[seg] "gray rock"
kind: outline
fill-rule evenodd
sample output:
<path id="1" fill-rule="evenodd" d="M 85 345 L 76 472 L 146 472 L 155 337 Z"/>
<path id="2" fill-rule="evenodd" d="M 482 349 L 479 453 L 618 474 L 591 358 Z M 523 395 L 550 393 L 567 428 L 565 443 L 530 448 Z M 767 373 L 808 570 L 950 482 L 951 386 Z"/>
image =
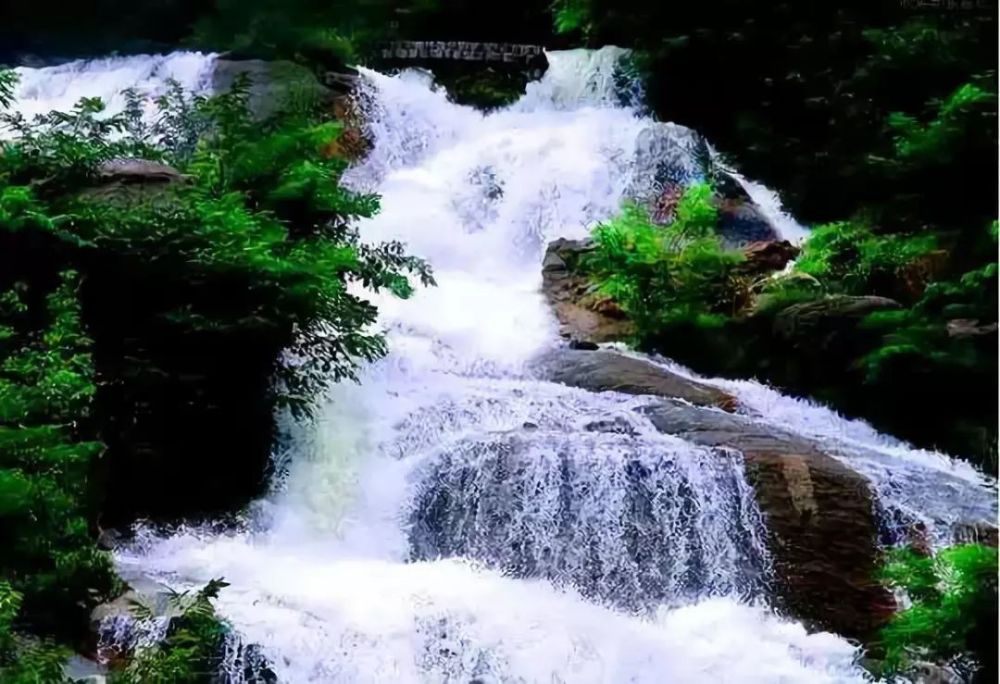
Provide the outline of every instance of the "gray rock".
<path id="1" fill-rule="evenodd" d="M 559 349 L 548 353 L 538 360 L 537 367 L 544 377 L 555 382 L 596 392 L 612 391 L 630 394 L 649 395 L 682 399 L 693 404 L 730 408 L 735 405 L 735 399 L 722 390 L 684 377 L 646 360 L 630 357 L 611 350 L 590 351 L 571 349 Z"/>
<path id="2" fill-rule="evenodd" d="M 947 666 L 924 661 L 920 661 L 913 664 L 911 672 L 916 684 L 964 684 L 965 679 L 960 675 Z"/>
<path id="3" fill-rule="evenodd" d="M 319 102 L 332 97 L 332 92 L 323 85 L 309 69 L 289 61 L 241 60 L 218 59 L 212 75 L 212 89 L 216 94 L 229 91 L 240 75 L 248 76 L 251 82 L 249 106 L 254 115 L 262 118 L 273 114 L 290 104 Z"/>
<path id="4" fill-rule="evenodd" d="M 168 165 L 153 161 L 140 159 L 115 159 L 103 163 L 99 166 L 95 184 L 77 194 L 79 200 L 111 203 L 117 206 L 126 207 L 143 204 L 171 204 L 174 195 L 172 189 L 187 181 L 187 177 Z"/>
<path id="5" fill-rule="evenodd" d="M 91 629 L 95 634 L 99 633 L 102 623 L 109 618 L 132 616 L 133 604 L 139 604 L 145 607 L 155 616 L 163 616 L 170 615 L 174 608 L 170 600 L 174 594 L 168 587 L 127 566 L 121 566 L 118 574 L 129 587 L 125 592 L 111 601 L 100 604 L 93 609 L 90 616 Z"/>

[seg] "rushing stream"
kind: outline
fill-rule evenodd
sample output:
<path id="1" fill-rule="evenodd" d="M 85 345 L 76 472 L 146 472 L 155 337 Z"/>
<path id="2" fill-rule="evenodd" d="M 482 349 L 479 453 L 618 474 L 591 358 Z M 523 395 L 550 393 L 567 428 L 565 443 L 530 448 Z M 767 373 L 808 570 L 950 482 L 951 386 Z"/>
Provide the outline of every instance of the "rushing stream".
<path id="1" fill-rule="evenodd" d="M 366 240 L 400 239 L 434 266 L 438 287 L 420 290 L 411 300 L 377 299 L 392 353 L 367 370 L 360 385 L 338 385 L 316 427 L 289 427 L 293 440 L 272 493 L 257 505 L 245 530 L 222 533 L 190 529 L 163 539 L 150 534 L 117 557 L 122 566 L 183 589 L 223 576 L 231 585 L 220 594 L 219 610 L 247 643 L 257 644 L 281 682 L 842 682 L 865 681 L 854 645 L 775 616 L 768 607 L 769 560 L 763 523 L 738 453 L 700 447 L 656 431 L 638 411 L 645 398 L 575 389 L 533 379 L 526 363 L 559 342 L 556 325 L 540 293 L 540 263 L 547 242 L 558 237 L 584 237 L 595 222 L 613 215 L 632 190 L 646 182 L 649 130 L 665 135 L 680 168 L 694 169 L 689 130 L 656 123 L 640 114 L 614 72 L 618 51 L 551 53 L 551 70 L 516 105 L 488 115 L 450 103 L 425 74 L 407 72 L 393 78 L 365 70 L 363 101 L 375 147 L 368 159 L 351 170 L 344 182 L 382 195 L 382 212 L 359 227 Z M 791 399 L 751 382 L 713 381 L 737 395 L 748 417 L 812 437 L 871 480 L 889 519 L 922 520 L 943 539 L 956 520 L 995 519 L 994 492 L 976 471 L 937 454 L 918 451 L 806 401 Z M 133 58 L 60 68 L 58 79 L 27 69 L 21 92 L 29 112 L 66 104 L 70 95 L 108 95 L 135 83 L 155 91 L 169 75 L 202 88 L 213 57 L 187 54 L 160 58 Z M 801 238 L 801 228 L 779 210 L 772 192 L 742 180 L 788 238 Z"/>

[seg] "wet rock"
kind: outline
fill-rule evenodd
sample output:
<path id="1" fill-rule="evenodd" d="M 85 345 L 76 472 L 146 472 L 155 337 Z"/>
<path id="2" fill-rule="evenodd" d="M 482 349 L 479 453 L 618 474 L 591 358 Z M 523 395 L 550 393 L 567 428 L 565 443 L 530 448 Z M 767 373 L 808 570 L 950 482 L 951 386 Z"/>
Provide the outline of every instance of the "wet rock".
<path id="1" fill-rule="evenodd" d="M 755 242 L 776 242 L 780 240 L 780 234 L 775 226 L 754 201 L 736 176 L 713 162 L 710 168 L 713 189 L 715 193 L 714 202 L 719 212 L 719 216 L 716 230 L 726 247 L 739 248 Z"/>
<path id="2" fill-rule="evenodd" d="M 799 255 L 800 249 L 785 240 L 769 240 L 749 243 L 743 250 L 745 261 L 740 264 L 740 271 L 752 275 L 763 275 L 784 269 L 787 264 Z"/>
<path id="3" fill-rule="evenodd" d="M 64 676 L 76 684 L 104 684 L 107 680 L 107 668 L 96 661 L 75 654 L 66 661 L 63 667 Z"/>
<path id="4" fill-rule="evenodd" d="M 637 434 L 635 429 L 628 421 L 621 417 L 616 417 L 612 419 L 595 421 L 585 424 L 583 429 L 589 432 L 599 432 L 632 435 Z"/>
<path id="5" fill-rule="evenodd" d="M 593 346 L 601 343 L 628 338 L 634 331 L 634 327 L 614 303 L 594 292 L 587 278 L 576 272 L 580 258 L 592 249 L 591 241 L 559 239 L 549 244 L 542 265 L 542 290 L 560 324 L 560 335 L 574 340 L 575 344 Z"/>
<path id="6" fill-rule="evenodd" d="M 108 627 L 109 622 L 117 619 L 132 620 L 134 606 L 138 604 L 149 610 L 152 616 L 166 616 L 171 614 L 172 609 L 171 598 L 173 594 L 169 588 L 153 580 L 136 573 L 125 572 L 123 578 L 129 586 L 125 592 L 113 600 L 97 605 L 92 611 L 90 617 L 91 632 L 99 636 L 102 630 Z"/>
<path id="7" fill-rule="evenodd" d="M 742 460 L 735 454 L 659 439 L 615 433 L 540 431 L 528 433 L 494 433 L 446 445 L 425 463 L 414 498 L 409 528 L 412 561 L 456 556 L 470 558 L 517 578 L 545 578 L 559 585 L 569 584 L 583 595 L 633 612 L 707 593 L 762 597 L 766 577 L 763 527 L 744 477 Z"/>
<path id="8" fill-rule="evenodd" d="M 719 213 L 716 231 L 721 238 L 725 247 L 735 248 L 755 242 L 768 242 L 780 240 L 780 236 L 777 230 L 759 207 L 749 199 L 717 197 L 715 203 Z"/>
<path id="9" fill-rule="evenodd" d="M 629 394 L 650 395 L 682 399 L 693 404 L 731 409 L 735 406 L 735 398 L 719 389 L 679 375 L 649 361 L 624 355 L 610 350 L 586 351 L 567 349 L 559 349 L 548 353 L 538 360 L 538 367 L 544 377 L 552 381 L 595 392 L 612 391 Z"/>
<path id="10" fill-rule="evenodd" d="M 345 93 L 335 97 L 333 101 L 333 114 L 342 127 L 341 133 L 325 150 L 328 155 L 341 157 L 348 160 L 360 160 L 371 150 L 372 143 L 365 133 L 364 116 L 359 109 L 357 102 L 351 93 Z"/>
<path id="11" fill-rule="evenodd" d="M 645 205 L 655 204 L 662 197 L 706 176 L 710 155 L 705 139 L 692 129 L 672 123 L 655 123 L 646 128 L 637 135 L 635 162 L 636 166 L 635 181 L 628 191 L 628 196 Z"/>
<path id="12" fill-rule="evenodd" d="M 168 165 L 149 160 L 124 158 L 103 162 L 99 167 L 92 187 L 87 188 L 77 194 L 76 198 L 86 202 L 108 203 L 124 207 L 152 203 L 171 203 L 173 195 L 172 189 L 187 181 L 187 177 Z"/>
<path id="13" fill-rule="evenodd" d="M 948 250 L 933 250 L 914 259 L 901 267 L 884 281 L 878 281 L 879 291 L 883 292 L 908 303 L 916 302 L 922 295 L 930 283 L 944 278 L 948 270 L 951 259 Z"/>
<path id="14" fill-rule="evenodd" d="M 998 546 L 998 527 L 984 523 L 972 523 L 971 522 L 957 526 L 954 532 L 954 544 L 963 544 L 976 543 L 996 547 Z"/>
<path id="15" fill-rule="evenodd" d="M 962 676 L 947 666 L 923 661 L 914 663 L 909 673 L 916 684 L 964 684 L 965 680 Z"/>
<path id="16" fill-rule="evenodd" d="M 802 437 L 755 423 L 748 419 L 674 401 L 665 401 L 640 409 L 657 429 L 700 445 L 738 450 L 744 456 L 748 475 L 765 521 L 780 605 L 790 614 L 812 625 L 854 638 L 869 639 L 894 611 L 893 598 L 874 578 L 880 563 L 873 495 L 867 480 Z"/>
<path id="17" fill-rule="evenodd" d="M 163 163 L 148 160 L 127 158 L 105 161 L 99 166 L 97 175 L 100 180 L 105 183 L 117 182 L 122 184 L 137 183 L 147 184 L 152 183 L 168 183 L 181 181 L 187 178 L 175 169 Z"/>

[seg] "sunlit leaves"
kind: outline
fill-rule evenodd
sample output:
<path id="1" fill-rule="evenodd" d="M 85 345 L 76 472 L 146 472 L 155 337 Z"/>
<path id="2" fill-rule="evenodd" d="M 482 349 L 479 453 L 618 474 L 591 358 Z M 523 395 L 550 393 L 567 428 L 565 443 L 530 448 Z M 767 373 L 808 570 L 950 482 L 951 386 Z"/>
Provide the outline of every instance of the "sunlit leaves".
<path id="1" fill-rule="evenodd" d="M 909 549 L 895 550 L 882 572 L 885 583 L 907 592 L 913 604 L 899 613 L 882 631 L 881 638 L 886 654 L 885 663 L 890 670 L 899 670 L 915 660 L 950 660 L 975 650 L 973 643 L 978 631 L 996 629 L 997 577 L 998 561 L 997 548 L 970 543 L 943 549 L 933 556 L 921 555 Z M 988 647 L 995 648 L 995 637 Z"/>
<path id="2" fill-rule="evenodd" d="M 718 324 L 722 314 L 732 313 L 736 296 L 732 280 L 733 268 L 741 259 L 741 255 L 723 249 L 715 232 L 718 211 L 713 204 L 712 191 L 707 184 L 695 184 L 687 189 L 678 204 L 673 222 L 665 227 L 651 223 L 644 208 L 627 204 L 618 217 L 595 228 L 593 235 L 596 248 L 584 261 L 584 266 L 596 282 L 601 292 L 617 302 L 636 324 L 640 335 L 656 334 L 664 325 L 681 320 L 694 320 L 705 325 Z"/>

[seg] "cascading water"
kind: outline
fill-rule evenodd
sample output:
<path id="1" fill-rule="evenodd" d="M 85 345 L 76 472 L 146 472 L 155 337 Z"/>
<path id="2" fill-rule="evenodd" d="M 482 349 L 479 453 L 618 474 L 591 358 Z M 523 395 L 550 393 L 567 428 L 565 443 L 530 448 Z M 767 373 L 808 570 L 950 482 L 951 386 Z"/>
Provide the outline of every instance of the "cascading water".
<path id="1" fill-rule="evenodd" d="M 27 118 L 53 111 L 70 111 L 82 97 L 101 97 L 109 114 L 121 111 L 125 105 L 124 90 L 133 89 L 146 99 L 147 113 L 152 114 L 155 110 L 154 98 L 166 93 L 170 81 L 176 82 L 188 92 L 205 93 L 210 92 L 216 56 L 193 52 L 179 52 L 166 55 L 142 55 L 71 61 L 61 65 L 41 68 L 16 68 L 19 81 L 15 94 L 17 110 Z"/>
<path id="2" fill-rule="evenodd" d="M 149 534 L 117 556 L 120 564 L 182 589 L 222 576 L 230 583 L 218 599 L 219 610 L 247 643 L 256 644 L 282 682 L 480 681 L 485 682 L 863 682 L 856 648 L 834 635 L 815 633 L 774 616 L 765 605 L 769 568 L 763 529 L 738 453 L 702 448 L 658 432 L 636 409 L 649 399 L 609 393 L 595 394 L 534 379 L 526 364 L 557 341 L 556 328 L 539 291 L 541 256 L 549 239 L 583 236 L 646 182 L 648 154 L 670 152 L 687 175 L 691 132 L 646 119 L 616 95 L 618 51 L 551 53 L 549 74 L 513 106 L 488 116 L 450 103 L 425 75 L 409 72 L 392 78 L 366 70 L 363 103 L 375 149 L 344 181 L 382 195 L 382 212 L 359 227 L 366 240 L 400 239 L 434 266 L 438 287 L 420 290 L 411 300 L 377 299 L 392 354 L 366 371 L 361 385 L 337 385 L 319 424 L 299 433 L 284 477 L 248 529 L 226 533 L 188 530 L 163 539 Z M 917 479 L 943 472 L 869 430 L 750 383 L 730 383 L 755 419 L 781 421 L 792 430 L 858 447 L 843 459 L 874 453 L 861 470 L 878 482 L 879 468 Z M 926 514 L 927 498 L 914 493 L 907 505 Z M 75 85 L 64 90 L 77 96 L 108 93 Z M 242 681 L 242 668 L 232 665 L 230 681 Z M 203 56 L 192 74 L 211 65 Z M 134 85 L 121 77 L 114 88 Z"/>

